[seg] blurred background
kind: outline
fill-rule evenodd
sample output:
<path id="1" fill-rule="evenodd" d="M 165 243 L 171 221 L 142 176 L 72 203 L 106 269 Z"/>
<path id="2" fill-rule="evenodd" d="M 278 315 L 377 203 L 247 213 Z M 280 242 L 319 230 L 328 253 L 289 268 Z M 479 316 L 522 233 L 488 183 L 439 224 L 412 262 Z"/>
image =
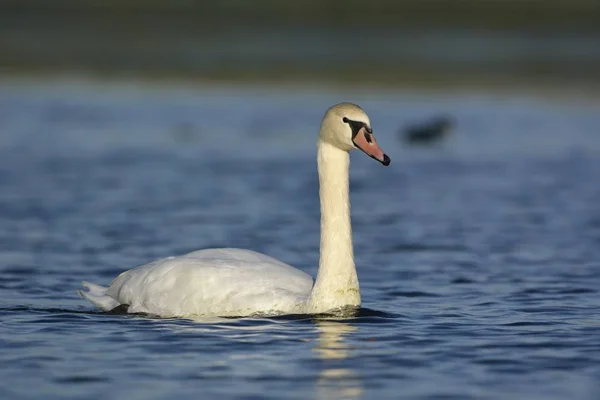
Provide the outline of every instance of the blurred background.
<path id="1" fill-rule="evenodd" d="M 221 398 L 523 398 L 532 399 L 597 398 L 600 369 L 600 295 L 600 2 L 595 0 L 306 0 L 295 1 L 81 0 L 0 0 L 0 291 L 0 398 L 93 398 L 96 392 L 112 398 L 197 398 L 199 393 Z M 319 203 L 314 144 L 325 108 L 342 101 L 357 102 L 369 113 L 378 142 L 393 161 L 387 169 L 356 151 L 352 156 L 351 191 L 355 251 L 364 307 L 356 318 L 325 323 L 308 319 L 243 320 L 209 324 L 101 314 L 74 294 L 82 279 L 105 285 L 124 270 L 163 257 L 209 247 L 242 247 L 264 252 L 315 275 L 319 256 Z"/>
<path id="2" fill-rule="evenodd" d="M 596 108 L 600 76 L 600 2 L 589 0 L 532 0 L 510 1 L 478 0 L 433 1 L 323 1 L 283 2 L 260 0 L 250 2 L 227 0 L 218 2 L 139 0 L 118 1 L 66 0 L 5 0 L 0 3 L 0 79 L 6 115 L 12 115 L 13 95 L 34 101 L 45 116 L 44 129 L 57 129 L 60 135 L 77 132 L 69 141 L 57 141 L 46 134 L 38 137 L 22 125 L 4 132 L 14 134 L 5 147 L 25 139 L 24 151 L 47 139 L 58 152 L 62 146 L 98 148 L 98 141 L 128 141 L 134 147 L 142 144 L 135 132 L 142 133 L 146 141 L 175 142 L 200 140 L 208 127 L 234 137 L 229 142 L 212 140 L 202 146 L 237 145 L 257 134 L 276 136 L 278 141 L 265 141 L 267 150 L 275 143 L 295 143 L 287 151 L 298 150 L 299 132 L 313 132 L 324 108 L 338 101 L 362 101 L 378 117 L 379 126 L 412 149 L 412 145 L 448 142 L 450 150 L 473 152 L 497 151 L 498 147 L 520 151 L 533 142 L 541 152 L 557 142 L 564 148 L 595 146 L 579 139 L 577 129 L 541 142 L 533 137 L 549 120 L 533 116 L 535 106 L 516 106 L 519 101 L 563 102 L 559 109 L 578 103 Z M 501 107 L 518 109 L 528 115 L 507 119 Z M 517 122 L 518 129 L 499 128 L 498 124 Z M 481 141 L 477 140 L 494 129 L 503 131 Z M 133 115 L 136 107 L 146 116 Z M 498 114 L 494 121 L 486 112 Z M 546 116 L 559 118 L 550 110 Z M 485 100 L 495 104 L 484 108 Z"/>
<path id="3" fill-rule="evenodd" d="M 359 84 L 377 84 L 386 86 L 485 83 L 489 85 L 575 83 L 597 85 L 600 55 L 600 4 L 593 0 L 483 0 L 419 1 L 405 0 L 345 1 L 337 0 L 286 2 L 266 0 L 244 1 L 228 0 L 215 2 L 180 0 L 171 1 L 151 0 L 104 1 L 84 0 L 3 0 L 0 6 L 0 47 L 3 73 L 81 73 L 94 76 L 140 77 L 224 81 L 318 81 Z"/>

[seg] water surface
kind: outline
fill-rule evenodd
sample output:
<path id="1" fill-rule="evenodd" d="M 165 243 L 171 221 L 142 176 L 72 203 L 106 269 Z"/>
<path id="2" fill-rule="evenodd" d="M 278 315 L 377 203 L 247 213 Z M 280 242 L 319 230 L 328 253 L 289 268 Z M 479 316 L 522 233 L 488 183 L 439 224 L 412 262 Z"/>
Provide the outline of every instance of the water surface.
<path id="1" fill-rule="evenodd" d="M 0 86 L 0 281 L 0 397 L 8 399 L 185 398 L 337 398 L 535 399 L 594 398 L 600 390 L 600 269 L 600 147 L 598 103 L 591 100 L 549 100 L 534 96 L 467 93 L 432 93 L 214 87 L 156 87 L 64 81 L 37 85 L 4 82 Z M 234 246 L 265 252 L 314 275 L 318 261 L 318 192 L 315 159 L 316 133 L 325 107 L 341 100 L 357 101 L 369 112 L 379 142 L 393 160 L 388 169 L 359 153 L 352 154 L 351 191 L 355 250 L 364 308 L 349 318 L 293 317 L 194 321 L 102 314 L 74 294 L 82 279 L 106 285 L 121 271 L 157 258 L 207 247 Z M 403 125 L 443 112 L 455 116 L 458 125 L 447 141 L 431 148 L 407 148 L 397 132 Z"/>

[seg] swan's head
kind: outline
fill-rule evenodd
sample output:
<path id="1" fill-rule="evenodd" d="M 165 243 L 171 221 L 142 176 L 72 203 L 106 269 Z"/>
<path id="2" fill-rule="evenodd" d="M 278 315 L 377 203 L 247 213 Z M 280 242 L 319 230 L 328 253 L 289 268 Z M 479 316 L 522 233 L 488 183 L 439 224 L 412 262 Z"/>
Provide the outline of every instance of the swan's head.
<path id="1" fill-rule="evenodd" d="M 368 155 L 386 166 L 390 164 L 390 159 L 378 145 L 374 137 L 369 118 L 365 111 L 357 105 L 349 103 L 340 103 L 328 109 L 322 121 L 319 139 L 345 151 L 349 151 L 358 148 Z"/>

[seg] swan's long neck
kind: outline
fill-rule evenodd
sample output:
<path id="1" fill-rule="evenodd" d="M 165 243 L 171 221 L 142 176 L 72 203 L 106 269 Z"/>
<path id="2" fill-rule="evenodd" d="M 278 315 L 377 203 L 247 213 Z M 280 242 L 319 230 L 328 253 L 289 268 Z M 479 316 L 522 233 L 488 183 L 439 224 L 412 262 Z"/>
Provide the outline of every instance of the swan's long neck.
<path id="1" fill-rule="evenodd" d="M 320 140 L 318 144 L 318 166 L 320 189 L 321 219 L 321 232 L 319 268 L 315 284 L 308 302 L 309 312 L 323 312 L 336 308 L 350 305 L 359 306 L 361 300 L 357 275 L 354 262 L 350 213 L 349 190 L 349 153 Z"/>

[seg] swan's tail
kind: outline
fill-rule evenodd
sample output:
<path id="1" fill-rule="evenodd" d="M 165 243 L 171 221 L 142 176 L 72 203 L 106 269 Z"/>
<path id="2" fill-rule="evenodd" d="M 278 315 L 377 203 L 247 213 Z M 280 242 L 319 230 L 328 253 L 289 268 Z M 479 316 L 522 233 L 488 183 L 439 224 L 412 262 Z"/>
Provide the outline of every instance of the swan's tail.
<path id="1" fill-rule="evenodd" d="M 88 291 L 82 290 L 77 290 L 77 293 L 83 298 L 88 300 L 97 307 L 98 307 L 105 311 L 109 311 L 120 305 L 119 302 L 106 294 L 107 288 L 84 281 L 83 280 L 82 285 Z"/>

